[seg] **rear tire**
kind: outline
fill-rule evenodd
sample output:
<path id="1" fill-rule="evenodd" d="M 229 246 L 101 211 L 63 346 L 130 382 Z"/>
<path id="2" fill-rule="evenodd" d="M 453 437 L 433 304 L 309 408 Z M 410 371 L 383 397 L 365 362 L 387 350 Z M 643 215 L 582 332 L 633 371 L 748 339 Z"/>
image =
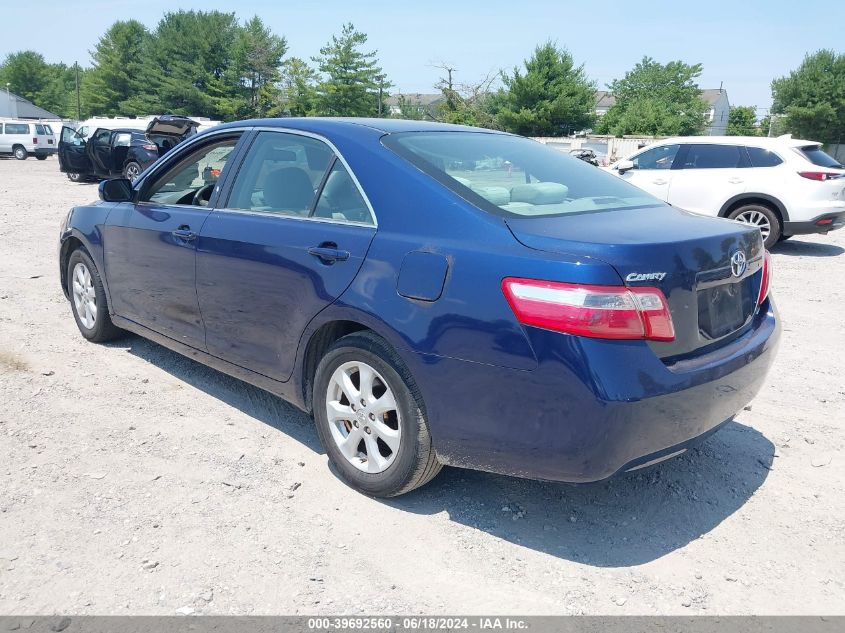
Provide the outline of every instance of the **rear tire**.
<path id="1" fill-rule="evenodd" d="M 781 222 L 776 212 L 769 207 L 759 204 L 753 203 L 739 207 L 730 213 L 728 217 L 730 218 L 759 228 L 764 239 L 764 245 L 766 249 L 771 249 L 778 241 L 782 232 Z"/>
<path id="2" fill-rule="evenodd" d="M 73 315 L 81 334 L 88 340 L 94 342 L 105 342 L 120 337 L 124 332 L 113 324 L 110 318 L 106 296 L 102 281 L 91 257 L 83 249 L 77 249 L 70 255 L 66 272 L 68 292 Z"/>
<path id="3" fill-rule="evenodd" d="M 442 468 L 437 459 L 426 421 L 425 409 L 419 389 L 401 359 L 385 340 L 369 331 L 344 336 L 333 344 L 319 363 L 314 381 L 313 394 L 314 417 L 320 439 L 331 461 L 345 482 L 364 494 L 380 497 L 392 497 L 406 493 L 430 481 Z"/>
<path id="4" fill-rule="evenodd" d="M 66 174 L 68 175 L 67 176 L 70 181 L 75 183 L 79 183 L 83 181 L 83 177 L 81 173 L 75 172 L 70 172 Z"/>
<path id="5" fill-rule="evenodd" d="M 28 156 L 27 150 L 22 146 L 19 145 L 14 147 L 13 152 L 14 157 L 18 160 L 26 160 Z"/>
<path id="6" fill-rule="evenodd" d="M 140 174 L 142 170 L 140 164 L 134 161 L 130 161 L 130 162 L 126 164 L 123 171 L 124 177 L 131 181 L 129 182 L 134 182 Z"/>

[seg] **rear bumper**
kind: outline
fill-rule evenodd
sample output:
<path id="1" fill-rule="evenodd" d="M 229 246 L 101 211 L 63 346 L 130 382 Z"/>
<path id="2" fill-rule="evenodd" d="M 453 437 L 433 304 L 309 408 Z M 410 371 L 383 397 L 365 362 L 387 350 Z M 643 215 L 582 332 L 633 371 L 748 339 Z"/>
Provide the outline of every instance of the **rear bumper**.
<path id="1" fill-rule="evenodd" d="M 427 357 L 413 369 L 422 390 L 437 454 L 447 464 L 525 477 L 578 483 L 597 481 L 682 452 L 733 418 L 759 392 L 775 354 L 780 332 L 773 304 L 767 302 L 749 332 L 719 351 L 667 368 L 643 342 L 585 339 L 531 328 L 527 330 L 540 365 L 533 371 L 512 370 L 448 359 Z"/>
<path id="2" fill-rule="evenodd" d="M 819 215 L 808 221 L 790 222 L 784 222 L 783 235 L 796 235 L 803 234 L 824 233 L 842 228 L 845 224 L 845 211 L 835 211 L 826 213 Z"/>

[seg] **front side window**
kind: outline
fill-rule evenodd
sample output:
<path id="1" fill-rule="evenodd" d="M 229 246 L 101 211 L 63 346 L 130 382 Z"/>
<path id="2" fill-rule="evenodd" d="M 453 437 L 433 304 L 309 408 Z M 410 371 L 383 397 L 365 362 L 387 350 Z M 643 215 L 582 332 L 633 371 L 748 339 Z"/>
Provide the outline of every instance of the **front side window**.
<path id="1" fill-rule="evenodd" d="M 186 157 L 159 174 L 154 175 L 151 184 L 143 190 L 139 200 L 165 204 L 207 206 L 214 187 L 238 141 L 238 137 L 230 137 L 207 145 L 192 152 Z"/>
<path id="2" fill-rule="evenodd" d="M 673 164 L 680 147 L 677 143 L 670 145 L 665 145 L 648 149 L 632 159 L 634 165 L 634 169 L 647 170 L 659 170 L 670 169 Z"/>
<path id="3" fill-rule="evenodd" d="M 410 132 L 386 135 L 382 141 L 384 145 L 483 211 L 509 217 L 539 217 L 644 207 L 664 204 L 641 190 L 608 173 L 556 149 L 522 137 L 492 133 L 470 132 Z"/>
<path id="4" fill-rule="evenodd" d="M 763 148 L 749 146 L 746 148 L 752 166 L 756 168 L 761 167 L 772 167 L 782 164 L 782 160 L 778 155 L 771 151 Z"/>
<path id="5" fill-rule="evenodd" d="M 309 216 L 314 207 L 317 192 L 333 156 L 332 150 L 324 143 L 313 138 L 286 133 L 265 131 L 258 134 L 235 178 L 227 206 L 231 209 L 259 211 L 305 217 Z"/>
<path id="6" fill-rule="evenodd" d="M 741 147 L 733 145 L 699 144 L 688 145 L 688 150 L 682 164 L 682 169 L 721 169 L 746 167 Z"/>

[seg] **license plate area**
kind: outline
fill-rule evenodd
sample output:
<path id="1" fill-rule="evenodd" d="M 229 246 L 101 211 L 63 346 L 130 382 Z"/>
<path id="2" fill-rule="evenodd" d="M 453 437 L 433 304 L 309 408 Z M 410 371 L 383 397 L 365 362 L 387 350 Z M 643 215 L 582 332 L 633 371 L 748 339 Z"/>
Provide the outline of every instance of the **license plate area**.
<path id="1" fill-rule="evenodd" d="M 754 306 L 751 283 L 751 276 L 743 280 L 732 283 L 726 283 L 699 290 L 697 294 L 699 331 L 702 336 L 711 340 L 723 337 L 741 328 L 752 315 Z"/>

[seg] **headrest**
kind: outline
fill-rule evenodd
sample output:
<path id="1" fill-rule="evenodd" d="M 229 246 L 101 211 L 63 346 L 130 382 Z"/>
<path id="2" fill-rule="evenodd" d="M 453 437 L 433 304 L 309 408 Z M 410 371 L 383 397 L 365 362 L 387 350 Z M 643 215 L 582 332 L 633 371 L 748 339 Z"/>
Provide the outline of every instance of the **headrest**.
<path id="1" fill-rule="evenodd" d="M 568 195 L 568 187 L 560 183 L 548 182 L 541 182 L 539 183 L 528 183 L 515 186 L 511 189 L 510 197 L 510 201 L 515 202 L 526 202 L 536 205 L 560 203 L 565 201 Z"/>
<path id="2" fill-rule="evenodd" d="M 510 194 L 506 187 L 492 186 L 472 186 L 471 189 L 476 193 L 495 205 L 502 205 L 510 203 Z"/>

